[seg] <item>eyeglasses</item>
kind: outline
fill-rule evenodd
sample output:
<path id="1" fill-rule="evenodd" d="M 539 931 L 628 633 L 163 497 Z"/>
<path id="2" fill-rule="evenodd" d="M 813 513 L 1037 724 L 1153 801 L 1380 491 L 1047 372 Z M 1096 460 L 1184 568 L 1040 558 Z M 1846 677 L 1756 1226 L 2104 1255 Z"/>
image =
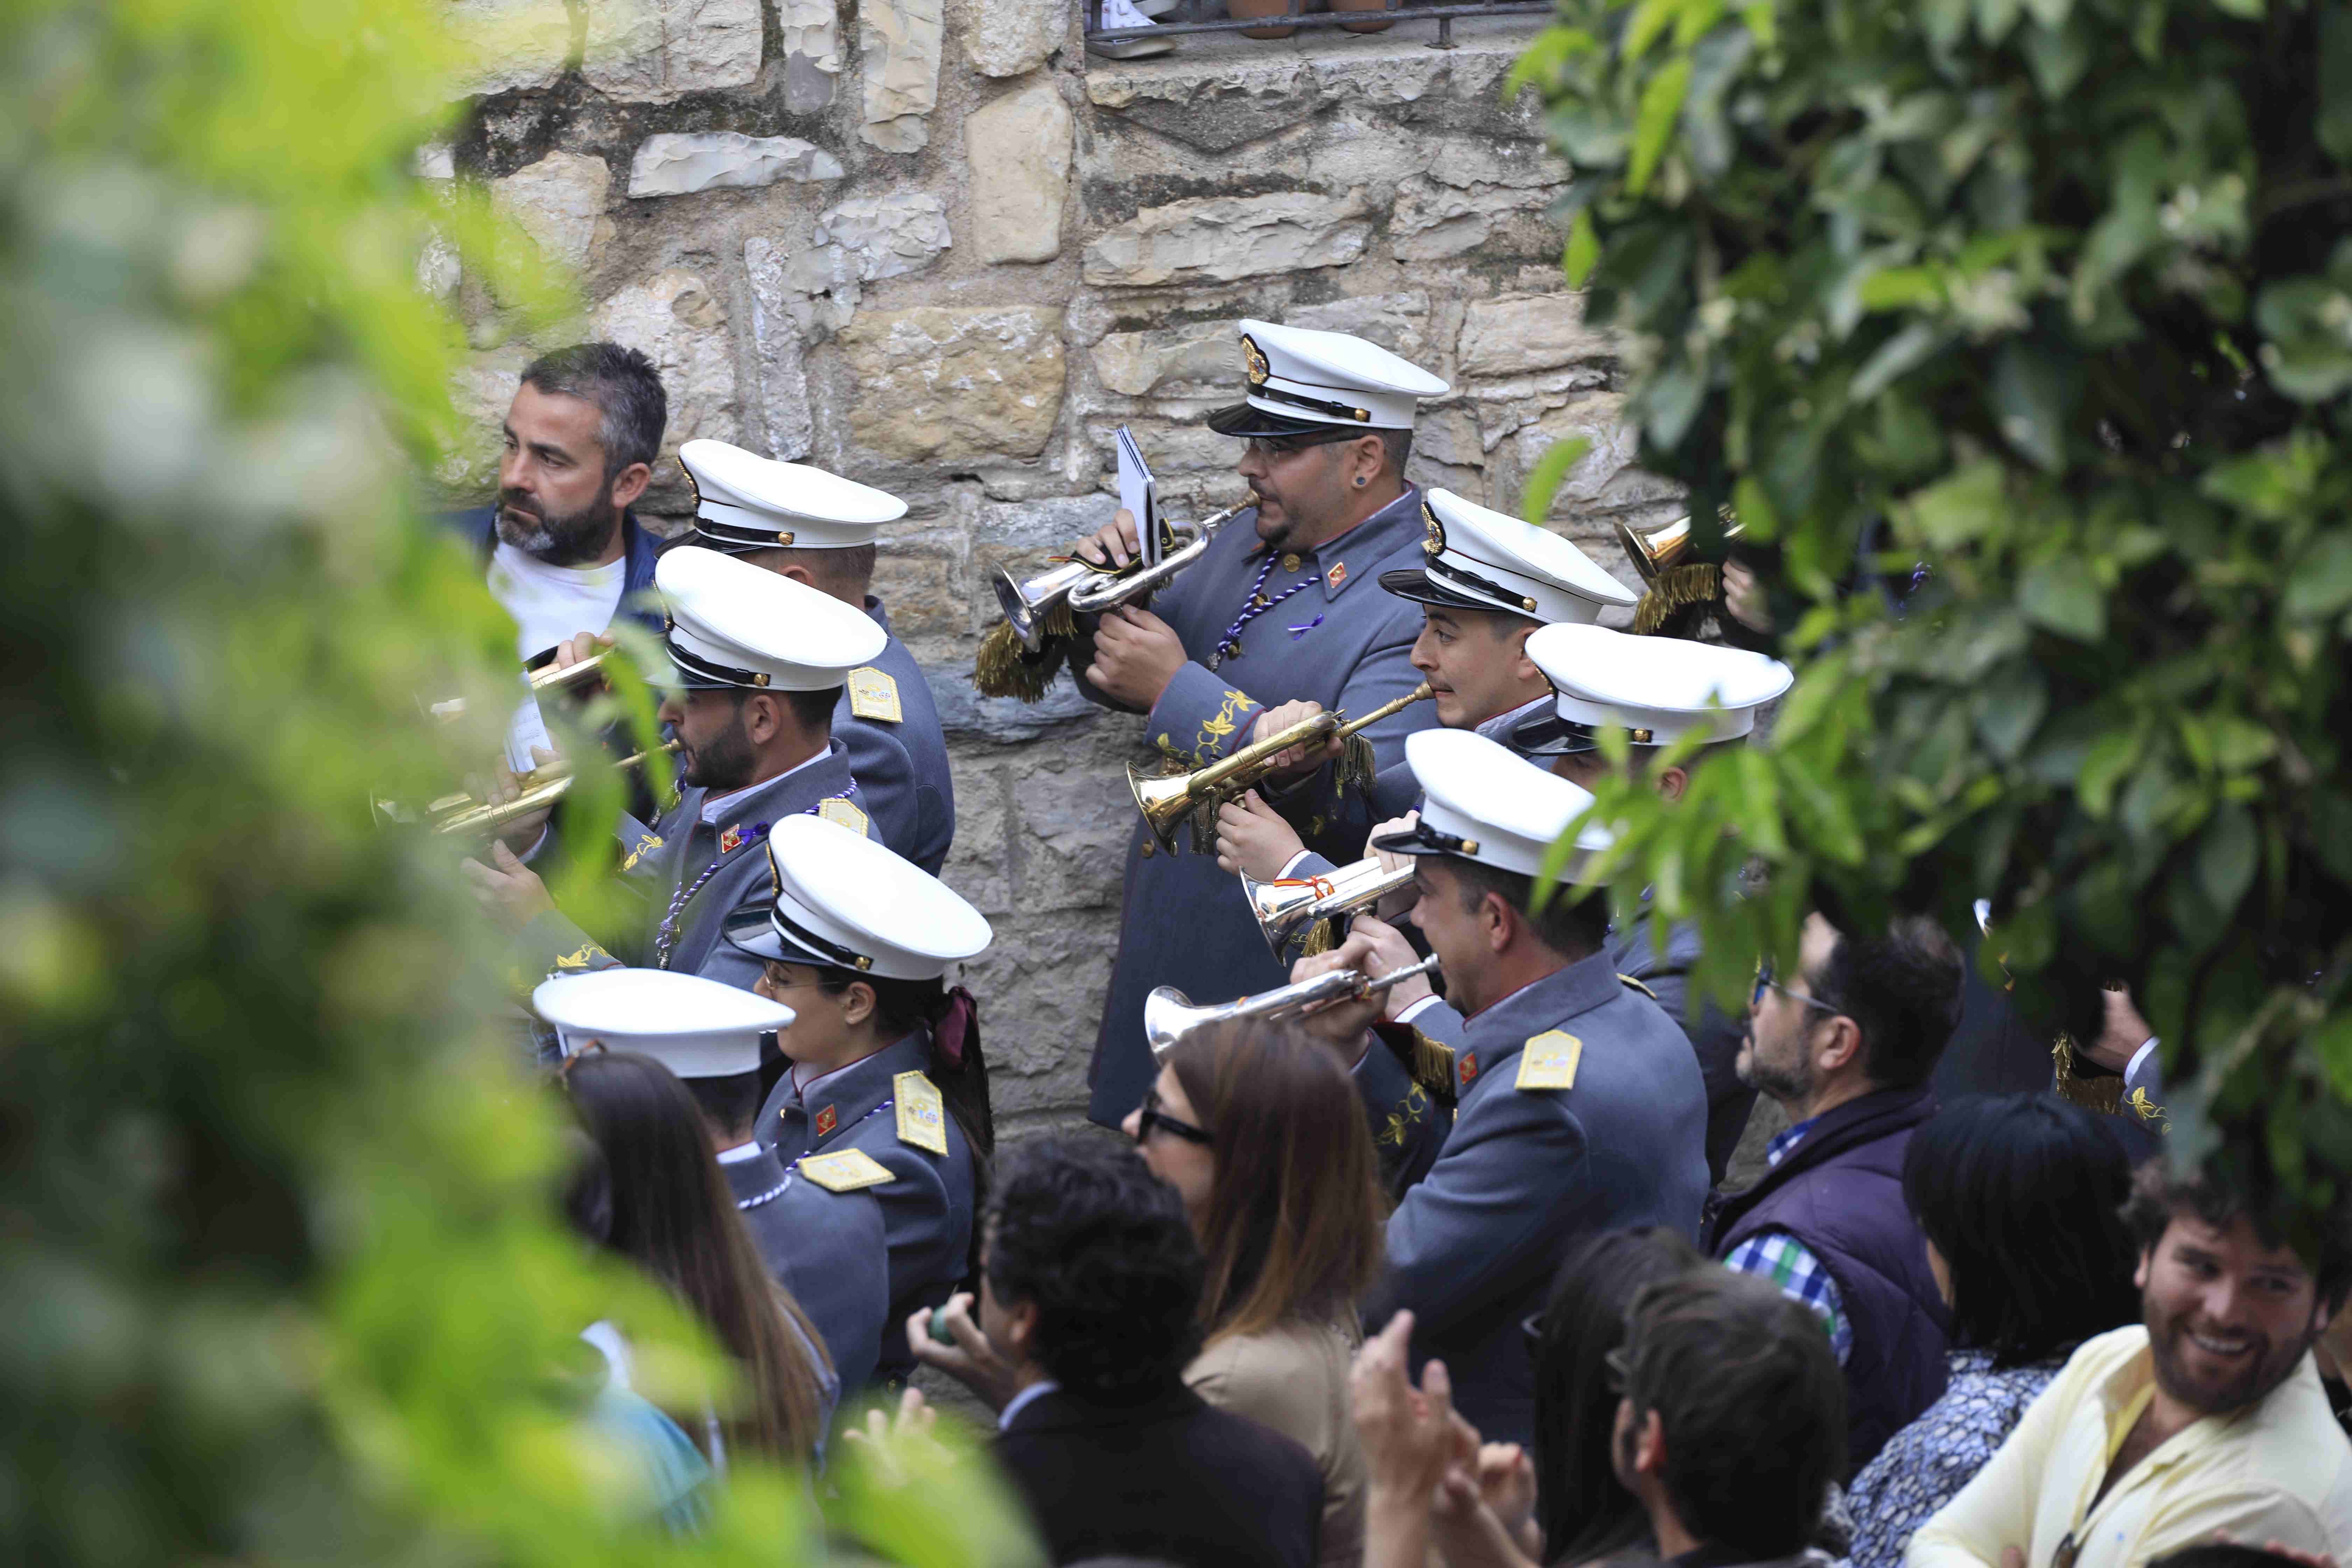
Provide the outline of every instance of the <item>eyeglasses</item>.
<path id="1" fill-rule="evenodd" d="M 1842 1010 L 1812 997 L 1796 993 L 1774 982 L 1770 963 L 1767 961 L 1759 965 L 1751 998 L 1751 1005 L 1760 1004 L 1768 989 L 1804 1005 L 1818 1009 L 1834 1016 Z"/>
<path id="2" fill-rule="evenodd" d="M 1630 1356 L 1627 1348 L 1622 1345 L 1604 1352 L 1602 1363 L 1607 1382 L 1610 1391 L 1622 1396 L 1626 1393 L 1630 1379 Z"/>
<path id="3" fill-rule="evenodd" d="M 1213 1144 L 1213 1136 L 1210 1131 L 1169 1115 L 1160 1109 L 1161 1103 L 1155 1087 L 1147 1090 L 1139 1108 L 1136 1141 L 1139 1144 L 1147 1141 L 1156 1130 L 1163 1131 L 1183 1141 L 1202 1146 Z"/>

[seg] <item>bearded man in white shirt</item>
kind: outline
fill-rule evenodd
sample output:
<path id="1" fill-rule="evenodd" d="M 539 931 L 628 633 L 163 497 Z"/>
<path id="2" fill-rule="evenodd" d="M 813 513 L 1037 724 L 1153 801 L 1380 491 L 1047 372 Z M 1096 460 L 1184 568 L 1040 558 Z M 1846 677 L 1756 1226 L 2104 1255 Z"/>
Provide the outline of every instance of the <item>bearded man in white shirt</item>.
<path id="1" fill-rule="evenodd" d="M 1985 1468 L 1912 1539 L 1908 1568 L 2134 1568 L 2218 1534 L 2344 1561 L 2352 1550 L 2352 1448 L 2335 1422 L 2310 1350 L 2352 1287 L 2352 1243 L 2337 1213 L 2312 1244 L 2290 1246 L 2249 1204 L 2210 1177 L 2177 1177 L 2155 1161 L 2141 1170 L 2125 1215 L 2140 1242 L 2144 1324 L 2088 1341 L 2040 1397 Z"/>

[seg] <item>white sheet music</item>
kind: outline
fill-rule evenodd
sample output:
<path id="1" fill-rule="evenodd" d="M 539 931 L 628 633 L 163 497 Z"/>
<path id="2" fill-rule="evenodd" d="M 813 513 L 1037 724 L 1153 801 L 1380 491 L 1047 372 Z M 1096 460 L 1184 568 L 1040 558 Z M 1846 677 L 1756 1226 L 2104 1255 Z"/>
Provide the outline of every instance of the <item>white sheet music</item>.
<path id="1" fill-rule="evenodd" d="M 1119 505 L 1135 518 L 1142 560 L 1146 565 L 1156 565 L 1161 558 L 1161 532 L 1156 513 L 1156 485 L 1148 465 L 1144 462 L 1129 428 L 1123 425 L 1116 431 Z"/>

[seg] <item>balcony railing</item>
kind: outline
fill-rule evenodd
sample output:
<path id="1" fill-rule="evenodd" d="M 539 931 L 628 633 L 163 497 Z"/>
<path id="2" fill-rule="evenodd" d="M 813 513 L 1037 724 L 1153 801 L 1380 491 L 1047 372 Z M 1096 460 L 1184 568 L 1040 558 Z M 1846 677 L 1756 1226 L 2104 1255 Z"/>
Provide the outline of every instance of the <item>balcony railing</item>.
<path id="1" fill-rule="evenodd" d="M 1452 35 L 1453 23 L 1458 18 L 1549 14 L 1554 9 L 1551 0 L 1490 0 L 1469 4 L 1404 4 L 1384 11 L 1300 12 L 1304 0 L 1289 0 L 1292 11 L 1264 17 L 1223 16 L 1223 0 L 1183 0 L 1167 19 L 1149 27 L 1111 28 L 1104 26 L 1102 0 L 1086 0 L 1086 37 L 1088 43 L 1116 44 L 1202 33 L 1228 33 L 1270 27 L 1327 28 L 1353 26 L 1361 30 L 1367 23 L 1402 24 L 1435 22 L 1435 35 L 1428 47 L 1444 49 L 1458 47 Z"/>

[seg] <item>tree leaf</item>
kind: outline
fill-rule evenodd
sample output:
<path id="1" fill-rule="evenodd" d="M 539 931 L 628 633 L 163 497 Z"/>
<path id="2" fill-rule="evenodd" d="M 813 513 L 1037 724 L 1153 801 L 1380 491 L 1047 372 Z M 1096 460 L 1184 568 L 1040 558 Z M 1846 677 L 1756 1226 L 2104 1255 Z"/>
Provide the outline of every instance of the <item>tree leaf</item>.
<path id="1" fill-rule="evenodd" d="M 2000 430 L 2011 447 L 2046 471 L 2057 472 L 2063 465 L 2067 399 L 2063 375 L 2047 357 L 2022 342 L 2004 343 L 1997 358 L 1990 394 Z"/>
<path id="2" fill-rule="evenodd" d="M 1916 493 L 1897 511 L 1930 549 L 1948 552 L 1980 537 L 1997 527 L 2008 511 L 2004 473 L 1999 463 L 1987 459 L 1972 463 L 1944 480 Z"/>
<path id="3" fill-rule="evenodd" d="M 1524 482 L 1519 515 L 1528 521 L 1540 526 L 1549 516 L 1554 500 L 1570 469 L 1589 452 L 1591 443 L 1588 437 L 1577 437 L 1559 439 L 1543 451 Z"/>
<path id="4" fill-rule="evenodd" d="M 2106 602 L 2099 587 L 2076 560 L 2063 557 L 2041 563 L 2029 571 L 2020 587 L 2018 600 L 2020 610 L 2030 621 L 2061 636 L 2086 644 L 2099 641 L 2106 633 Z"/>
<path id="5" fill-rule="evenodd" d="M 1625 186 L 1632 195 L 1642 195 L 1665 148 L 1685 97 L 1693 67 L 1688 55 L 1675 59 L 1651 79 L 1643 92 L 1637 112 L 1633 144 Z"/>
<path id="6" fill-rule="evenodd" d="M 2333 615 L 2352 603 L 2352 531 L 2339 526 L 2337 531 L 2321 538 L 2304 552 L 2287 580 L 2283 606 L 2286 615 L 2300 619 L 2320 619 Z"/>
<path id="7" fill-rule="evenodd" d="M 2251 816 L 2243 807 L 2231 803 L 2218 809 L 2200 839 L 2196 867 L 2202 892 L 2224 916 L 2234 910 L 2253 880 L 2259 840 Z"/>
<path id="8" fill-rule="evenodd" d="M 2321 6 L 2316 16 L 2318 33 L 2316 141 L 2340 163 L 2352 163 L 2352 13 L 2339 5 Z"/>
<path id="9" fill-rule="evenodd" d="M 1566 280 L 1571 288 L 1583 288 L 1600 257 L 1600 247 L 1591 211 L 1587 208 L 1578 212 L 1571 223 L 1569 237 L 1564 248 L 1561 266 Z"/>

